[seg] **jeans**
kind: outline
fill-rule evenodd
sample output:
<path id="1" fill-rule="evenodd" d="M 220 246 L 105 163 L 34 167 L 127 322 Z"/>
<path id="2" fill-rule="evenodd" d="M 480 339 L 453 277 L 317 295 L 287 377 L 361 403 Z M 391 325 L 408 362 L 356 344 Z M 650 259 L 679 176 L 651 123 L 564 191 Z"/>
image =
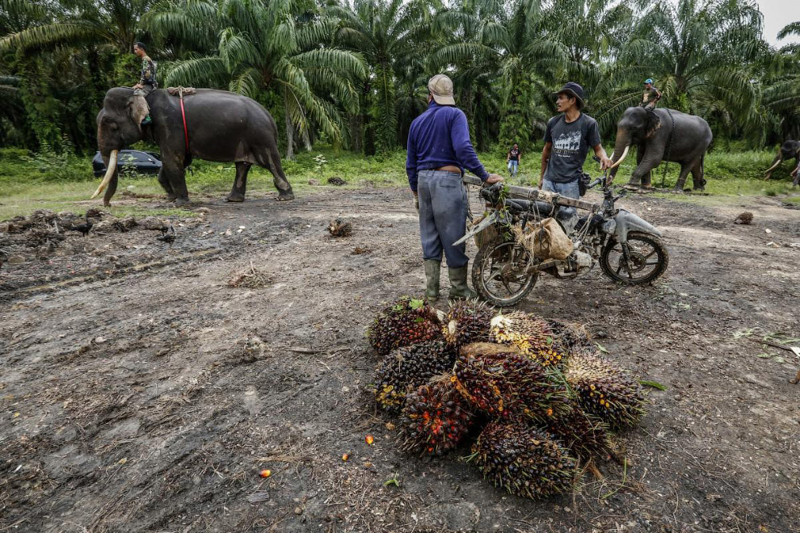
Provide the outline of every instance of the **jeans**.
<path id="1" fill-rule="evenodd" d="M 423 170 L 418 172 L 418 187 L 420 234 L 424 260 L 442 260 L 443 252 L 449 268 L 461 268 L 468 264 L 469 259 L 465 252 L 466 242 L 454 247 L 453 243 L 465 235 L 468 209 L 468 202 L 466 190 L 462 182 L 462 174 L 445 171 Z"/>
<path id="2" fill-rule="evenodd" d="M 515 176 L 518 172 L 519 162 L 514 160 L 510 160 L 508 163 L 508 168 L 512 176 Z"/>
<path id="3" fill-rule="evenodd" d="M 545 178 L 543 181 L 542 190 L 547 191 L 554 192 L 562 196 L 576 199 L 580 199 L 580 191 L 578 179 L 567 183 L 561 183 L 553 182 Z M 558 210 L 557 218 L 561 222 L 565 229 L 575 227 L 577 212 L 575 208 L 561 206 Z"/>

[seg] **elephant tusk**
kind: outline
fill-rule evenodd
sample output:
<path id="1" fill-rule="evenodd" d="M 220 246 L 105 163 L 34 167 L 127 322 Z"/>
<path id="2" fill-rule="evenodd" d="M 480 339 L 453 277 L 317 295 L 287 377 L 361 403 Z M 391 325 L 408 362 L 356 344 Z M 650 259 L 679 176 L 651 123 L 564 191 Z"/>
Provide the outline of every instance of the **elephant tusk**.
<path id="1" fill-rule="evenodd" d="M 103 192 L 110 182 L 113 176 L 116 169 L 118 151 L 113 149 L 110 155 L 108 168 L 106 173 L 101 183 L 95 192 L 91 197 L 91 200 L 95 198 L 102 192 Z"/>
<path id="2" fill-rule="evenodd" d="M 783 161 L 781 157 L 772 167 L 771 167 L 765 171 L 765 174 L 769 173 L 779 166 Z"/>
<path id="3" fill-rule="evenodd" d="M 609 170 L 617 167 L 623 162 L 627 155 L 629 151 L 630 145 L 627 145 L 624 150 L 619 160 L 610 167 L 609 166 Z M 613 153 L 612 156 L 613 158 Z"/>

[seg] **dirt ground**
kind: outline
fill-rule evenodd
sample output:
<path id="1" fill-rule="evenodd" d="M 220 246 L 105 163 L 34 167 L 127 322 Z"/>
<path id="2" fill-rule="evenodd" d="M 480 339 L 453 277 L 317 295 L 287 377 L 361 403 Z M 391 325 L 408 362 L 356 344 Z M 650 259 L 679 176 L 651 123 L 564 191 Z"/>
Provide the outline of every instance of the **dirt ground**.
<path id="1" fill-rule="evenodd" d="M 520 307 L 546 317 L 583 322 L 610 355 L 641 378 L 661 382 L 666 391 L 651 390 L 652 407 L 640 426 L 625 435 L 629 465 L 602 464 L 603 480 L 587 474 L 574 493 L 540 503 L 509 496 L 484 482 L 476 468 L 459 459 L 468 449 L 436 461 L 399 453 L 397 431 L 385 425 L 392 420 L 375 410 L 369 390 L 378 360 L 365 341 L 364 329 L 381 306 L 403 294 L 420 294 L 424 280 L 416 217 L 406 191 L 395 189 L 323 189 L 293 202 L 279 203 L 265 197 L 234 205 L 211 199 L 195 202 L 196 218 L 171 221 L 178 235 L 172 245 L 156 240 L 161 232 L 139 226 L 121 229 L 110 224 L 84 237 L 73 231 L 54 244 L 44 237 L 29 245 L 7 231 L 0 234 L 0 245 L 11 258 L 0 271 L 0 531 L 281 531 L 626 531 L 797 531 L 800 527 L 800 386 L 788 383 L 800 367 L 800 358 L 758 341 L 774 333 L 800 338 L 797 314 L 800 273 L 800 210 L 787 209 L 774 199 L 743 199 L 741 206 L 706 207 L 644 196 L 620 202 L 662 229 L 671 257 L 668 273 L 652 287 L 628 288 L 613 284 L 596 269 L 574 282 L 543 278 Z M 331 239 L 325 227 L 336 216 L 353 223 L 351 237 Z M 260 282 L 261 288 L 229 287 L 237 272 Z M 754 212 L 753 225 L 733 225 L 737 213 Z M 368 432 L 376 437 L 372 447 L 363 442 Z M 260 469 L 271 469 L 270 478 L 259 478 Z"/>

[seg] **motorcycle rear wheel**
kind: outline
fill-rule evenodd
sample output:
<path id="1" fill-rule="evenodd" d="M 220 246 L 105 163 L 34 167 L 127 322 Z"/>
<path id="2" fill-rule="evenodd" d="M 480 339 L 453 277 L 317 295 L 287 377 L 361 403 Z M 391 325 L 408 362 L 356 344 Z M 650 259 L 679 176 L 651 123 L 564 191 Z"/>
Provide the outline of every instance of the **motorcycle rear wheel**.
<path id="1" fill-rule="evenodd" d="M 485 244 L 480 248 L 473 263 L 472 276 L 473 285 L 480 298 L 496 307 L 509 307 L 515 305 L 527 295 L 533 288 L 538 278 L 538 274 L 529 274 L 525 272 L 530 260 L 530 253 L 523 247 L 512 241 L 504 241 L 496 240 Z"/>
<path id="2" fill-rule="evenodd" d="M 669 262 L 669 256 L 667 250 L 658 238 L 650 234 L 639 232 L 629 232 L 627 246 L 629 251 L 630 261 L 626 262 L 621 244 L 615 240 L 610 240 L 603 249 L 600 259 L 600 265 L 604 273 L 614 281 L 628 285 L 642 285 L 651 283 L 661 276 L 667 269 Z"/>

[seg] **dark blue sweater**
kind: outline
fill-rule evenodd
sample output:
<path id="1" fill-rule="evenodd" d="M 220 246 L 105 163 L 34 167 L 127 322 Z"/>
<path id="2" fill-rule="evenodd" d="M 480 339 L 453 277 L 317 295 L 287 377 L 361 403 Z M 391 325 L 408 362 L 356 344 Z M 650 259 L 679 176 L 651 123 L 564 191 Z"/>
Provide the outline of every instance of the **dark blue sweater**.
<path id="1" fill-rule="evenodd" d="M 411 191 L 417 191 L 417 173 L 422 170 L 434 169 L 449 165 L 455 165 L 462 169 L 466 168 L 484 181 L 488 178 L 488 173 L 478 159 L 470 140 L 468 123 L 465 114 L 458 108 L 451 106 L 441 106 L 432 101 L 427 110 L 413 121 L 410 127 L 407 148 L 407 173 Z"/>

